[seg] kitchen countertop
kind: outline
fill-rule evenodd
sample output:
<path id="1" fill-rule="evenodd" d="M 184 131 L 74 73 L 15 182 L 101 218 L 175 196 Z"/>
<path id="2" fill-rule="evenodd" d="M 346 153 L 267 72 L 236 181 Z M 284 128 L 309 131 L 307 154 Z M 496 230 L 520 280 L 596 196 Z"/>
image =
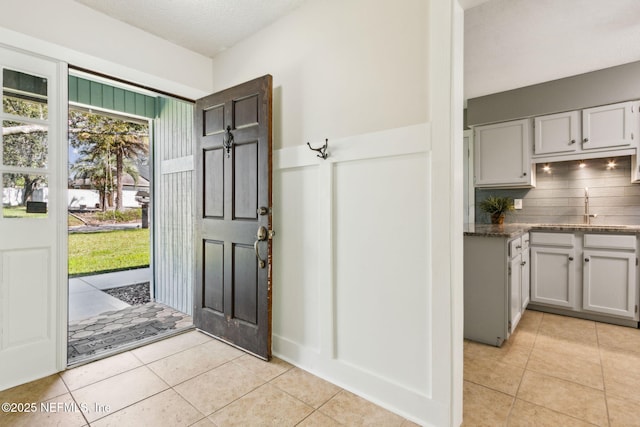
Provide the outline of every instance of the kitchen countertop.
<path id="1" fill-rule="evenodd" d="M 464 235 L 491 237 L 505 237 L 507 238 L 516 237 L 530 230 L 532 224 L 519 224 L 515 223 L 496 225 L 498 224 L 475 224 L 469 223 L 464 225 Z"/>
<path id="2" fill-rule="evenodd" d="M 464 229 L 464 235 L 471 236 L 498 237 L 504 237 L 509 238 L 518 236 L 529 231 L 550 231 L 573 232 L 588 232 L 631 233 L 640 234 L 640 226 L 636 225 L 604 225 L 582 224 L 537 224 L 515 223 L 500 224 L 502 225 L 490 224 L 465 224 Z"/>

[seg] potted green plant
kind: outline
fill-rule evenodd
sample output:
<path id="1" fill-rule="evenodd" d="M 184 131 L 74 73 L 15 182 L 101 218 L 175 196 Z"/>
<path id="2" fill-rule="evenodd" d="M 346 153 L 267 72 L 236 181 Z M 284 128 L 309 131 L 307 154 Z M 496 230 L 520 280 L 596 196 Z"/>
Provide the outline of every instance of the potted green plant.
<path id="1" fill-rule="evenodd" d="M 513 198 L 507 197 L 495 196 L 491 195 L 479 203 L 480 209 L 490 215 L 492 224 L 503 224 L 506 212 L 514 210 Z"/>

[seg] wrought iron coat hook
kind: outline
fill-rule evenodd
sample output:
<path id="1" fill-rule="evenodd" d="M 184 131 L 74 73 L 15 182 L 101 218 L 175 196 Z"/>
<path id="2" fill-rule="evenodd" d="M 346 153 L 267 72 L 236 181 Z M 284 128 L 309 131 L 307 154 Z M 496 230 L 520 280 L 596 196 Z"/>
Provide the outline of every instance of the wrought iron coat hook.
<path id="1" fill-rule="evenodd" d="M 234 137 L 232 133 L 231 132 L 231 128 L 228 124 L 223 140 L 223 145 L 226 150 L 226 154 L 227 158 L 229 158 L 231 149 L 234 143 Z"/>
<path id="2" fill-rule="evenodd" d="M 325 143 L 322 147 L 318 148 L 313 148 L 308 141 L 307 144 L 311 150 L 316 151 L 320 154 L 317 155 L 317 157 L 327 160 L 326 159 L 328 156 L 327 150 L 328 146 L 328 139 L 325 139 Z"/>

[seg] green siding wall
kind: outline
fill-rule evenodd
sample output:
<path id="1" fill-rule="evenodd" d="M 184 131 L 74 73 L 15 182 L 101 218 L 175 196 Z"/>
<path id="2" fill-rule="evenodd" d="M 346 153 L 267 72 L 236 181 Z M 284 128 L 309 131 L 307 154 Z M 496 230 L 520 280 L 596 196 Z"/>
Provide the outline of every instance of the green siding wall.
<path id="1" fill-rule="evenodd" d="M 69 101 L 119 112 L 126 113 L 149 118 L 155 118 L 156 102 L 156 98 L 124 89 L 115 87 L 74 76 L 69 76 Z"/>

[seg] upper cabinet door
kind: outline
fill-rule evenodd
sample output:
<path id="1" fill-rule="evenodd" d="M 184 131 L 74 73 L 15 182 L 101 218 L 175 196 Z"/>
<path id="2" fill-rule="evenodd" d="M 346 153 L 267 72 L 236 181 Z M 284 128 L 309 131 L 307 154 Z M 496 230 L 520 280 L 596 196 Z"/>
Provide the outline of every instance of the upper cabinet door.
<path id="1" fill-rule="evenodd" d="M 478 126 L 475 130 L 474 144 L 475 166 L 475 186 L 480 187 L 530 187 L 536 184 L 531 161 L 531 123 L 529 119 L 519 120 L 483 126 Z"/>
<path id="2" fill-rule="evenodd" d="M 633 102 L 626 102 L 587 109 L 583 110 L 582 138 L 582 146 L 583 150 L 599 149 L 603 148 L 625 146 L 631 145 L 634 141 L 637 124 L 633 121 L 637 118 L 637 104 Z"/>
<path id="3" fill-rule="evenodd" d="M 556 114 L 547 115 L 534 118 L 535 155 L 558 153 L 569 154 L 574 152 L 579 148 L 580 130 L 579 123 L 580 115 L 578 111 L 573 111 Z"/>

